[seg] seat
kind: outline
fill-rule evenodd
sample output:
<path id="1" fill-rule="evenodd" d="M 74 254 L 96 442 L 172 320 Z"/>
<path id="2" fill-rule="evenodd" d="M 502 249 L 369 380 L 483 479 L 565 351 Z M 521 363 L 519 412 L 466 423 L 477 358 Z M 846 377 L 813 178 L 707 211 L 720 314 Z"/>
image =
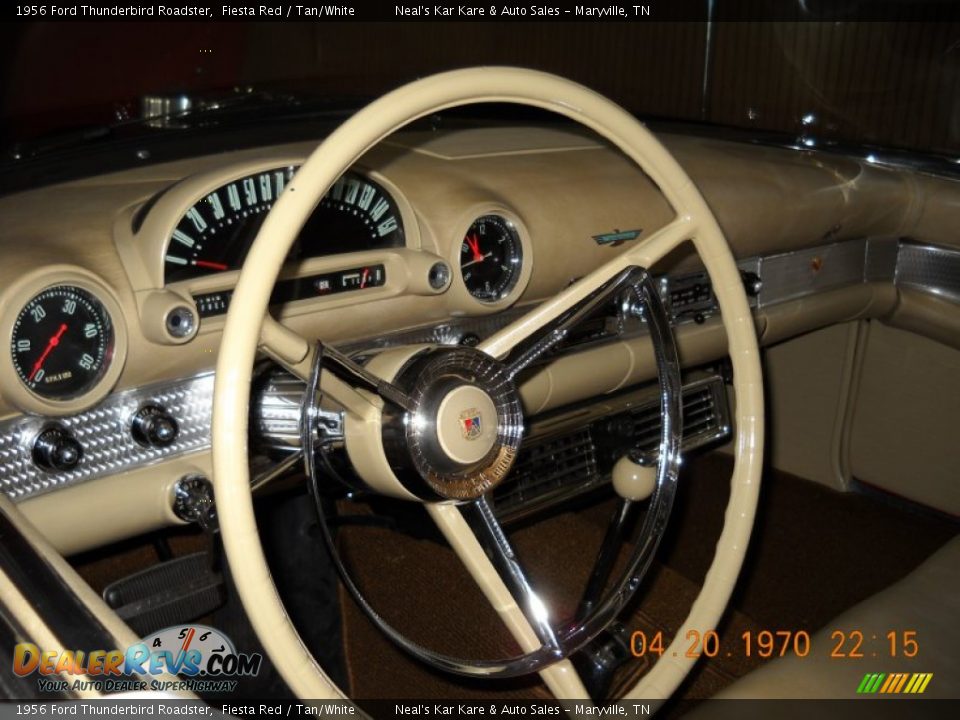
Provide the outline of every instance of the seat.
<path id="1" fill-rule="evenodd" d="M 934 673 L 922 693 L 913 697 L 936 698 L 960 698 L 960 536 L 956 536 L 905 578 L 848 610 L 812 636 L 809 653 L 806 657 L 786 656 L 775 660 L 746 676 L 714 697 L 721 699 L 849 699 L 858 697 L 858 689 L 868 673 L 909 674 L 902 684 L 896 678 L 884 689 L 885 679 L 880 681 L 874 695 L 887 694 L 899 684 L 901 697 L 913 673 Z M 839 640 L 831 636 L 838 630 L 847 636 L 843 651 L 852 649 L 851 632 L 863 632 L 862 658 L 830 657 Z M 915 630 L 918 651 L 912 659 L 903 655 L 903 633 Z M 898 634 L 897 653 L 893 658 L 888 635 L 892 630 Z M 883 562 L 883 558 L 867 556 L 863 562 Z M 697 709 L 709 711 L 709 703 Z"/>

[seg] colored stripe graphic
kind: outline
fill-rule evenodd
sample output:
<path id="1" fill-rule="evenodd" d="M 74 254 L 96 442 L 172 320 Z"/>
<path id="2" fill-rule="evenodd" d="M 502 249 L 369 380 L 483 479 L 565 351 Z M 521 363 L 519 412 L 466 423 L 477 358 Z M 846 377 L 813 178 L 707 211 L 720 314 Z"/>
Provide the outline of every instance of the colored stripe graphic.
<path id="1" fill-rule="evenodd" d="M 907 673 L 902 673 L 899 681 L 896 686 L 896 687 L 891 691 L 895 693 L 899 693 L 907 681 L 908 675 Z"/>
<path id="2" fill-rule="evenodd" d="M 856 690 L 857 694 L 923 694 L 933 677 L 933 673 L 867 673 L 863 677 Z"/>

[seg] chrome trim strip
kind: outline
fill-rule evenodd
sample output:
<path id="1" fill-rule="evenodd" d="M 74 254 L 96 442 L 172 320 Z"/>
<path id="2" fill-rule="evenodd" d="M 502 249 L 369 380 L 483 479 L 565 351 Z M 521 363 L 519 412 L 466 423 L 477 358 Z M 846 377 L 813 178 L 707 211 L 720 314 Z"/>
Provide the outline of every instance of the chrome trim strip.
<path id="1" fill-rule="evenodd" d="M 895 282 L 898 287 L 903 286 L 917 289 L 952 300 L 960 302 L 960 252 L 936 246 L 901 243 L 896 265 Z"/>
<path id="2" fill-rule="evenodd" d="M 758 274 L 762 280 L 763 284 L 757 299 L 760 308 L 840 287 L 863 282 L 867 242 L 863 239 L 835 243 L 823 246 L 760 258 Z"/>
<path id="3" fill-rule="evenodd" d="M 895 278 L 900 247 L 900 241 L 895 238 L 872 238 L 867 240 L 863 279 L 864 282 L 875 282 L 892 283 Z"/>

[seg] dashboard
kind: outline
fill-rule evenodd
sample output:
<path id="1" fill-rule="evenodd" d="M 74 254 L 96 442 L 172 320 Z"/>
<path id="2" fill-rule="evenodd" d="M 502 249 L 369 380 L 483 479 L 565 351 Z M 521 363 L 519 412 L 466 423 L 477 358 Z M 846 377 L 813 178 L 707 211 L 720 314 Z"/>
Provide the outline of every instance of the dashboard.
<path id="1" fill-rule="evenodd" d="M 296 184 L 296 172 L 312 145 L 290 144 L 143 167 L 0 198 L 1 331 L 9 350 L 0 354 L 0 486 L 68 553 L 182 521 L 175 509 L 176 485 L 182 478 L 210 475 L 210 401 L 217 346 L 240 269 L 274 199 Z M 291 329 L 361 355 L 400 344 L 474 344 L 670 221 L 672 213 L 652 181 L 618 153 L 582 133 L 550 126 L 405 133 L 378 145 L 325 193 L 300 233 L 273 293 L 271 313 Z M 736 253 L 763 343 L 769 344 L 846 318 L 890 316 L 905 293 L 917 291 L 940 300 L 960 295 L 960 244 L 939 232 L 947 181 L 884 169 L 843 158 L 676 136 L 666 140 L 711 203 Z M 644 384 L 656 376 L 643 323 L 607 308 L 547 362 L 532 368 L 519 389 L 529 414 L 560 418 L 531 428 L 542 449 L 564 437 L 559 428 L 584 427 L 584 402 L 595 419 L 645 412 Z M 691 250 L 686 247 L 655 268 L 675 323 L 685 366 L 700 367 L 723 358 L 725 344 L 710 286 Z M 290 464 L 298 407 L 291 378 L 268 372 L 253 405 L 259 483 Z M 690 443 L 721 439 L 729 432 L 721 374 L 701 374 L 690 379 L 690 402 L 710 403 L 709 419 Z M 928 325 L 931 334 L 954 338 L 952 314 Z M 79 525 L 76 516 L 103 513 L 104 523 Z M 607 436 L 591 445 L 591 454 L 607 447 Z"/>

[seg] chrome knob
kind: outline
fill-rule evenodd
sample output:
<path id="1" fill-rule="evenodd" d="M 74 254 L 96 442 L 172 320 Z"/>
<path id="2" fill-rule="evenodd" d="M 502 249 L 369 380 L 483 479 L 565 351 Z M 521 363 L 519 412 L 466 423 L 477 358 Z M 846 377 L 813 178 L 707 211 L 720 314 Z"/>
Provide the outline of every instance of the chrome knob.
<path id="1" fill-rule="evenodd" d="M 217 529 L 217 522 L 212 484 L 205 476 L 197 474 L 184 476 L 175 484 L 173 492 L 173 512 L 180 520 L 190 523 L 196 523 L 206 531 L 213 531 Z"/>
<path id="2" fill-rule="evenodd" d="M 136 442 L 142 446 L 160 448 L 169 446 L 176 440 L 179 434 L 179 425 L 173 417 L 164 407 L 157 405 L 146 405 L 135 414 L 131 422 L 131 433 Z"/>
<path id="3" fill-rule="evenodd" d="M 762 280 L 758 274 L 750 271 L 741 271 L 741 275 L 746 293 L 749 297 L 757 297 L 760 293 L 763 287 L 763 283 Z"/>
<path id="4" fill-rule="evenodd" d="M 54 425 L 40 432 L 34 441 L 32 452 L 33 462 L 46 472 L 66 472 L 76 468 L 83 456 L 83 449 L 81 445 L 67 429 L 60 425 Z"/>

